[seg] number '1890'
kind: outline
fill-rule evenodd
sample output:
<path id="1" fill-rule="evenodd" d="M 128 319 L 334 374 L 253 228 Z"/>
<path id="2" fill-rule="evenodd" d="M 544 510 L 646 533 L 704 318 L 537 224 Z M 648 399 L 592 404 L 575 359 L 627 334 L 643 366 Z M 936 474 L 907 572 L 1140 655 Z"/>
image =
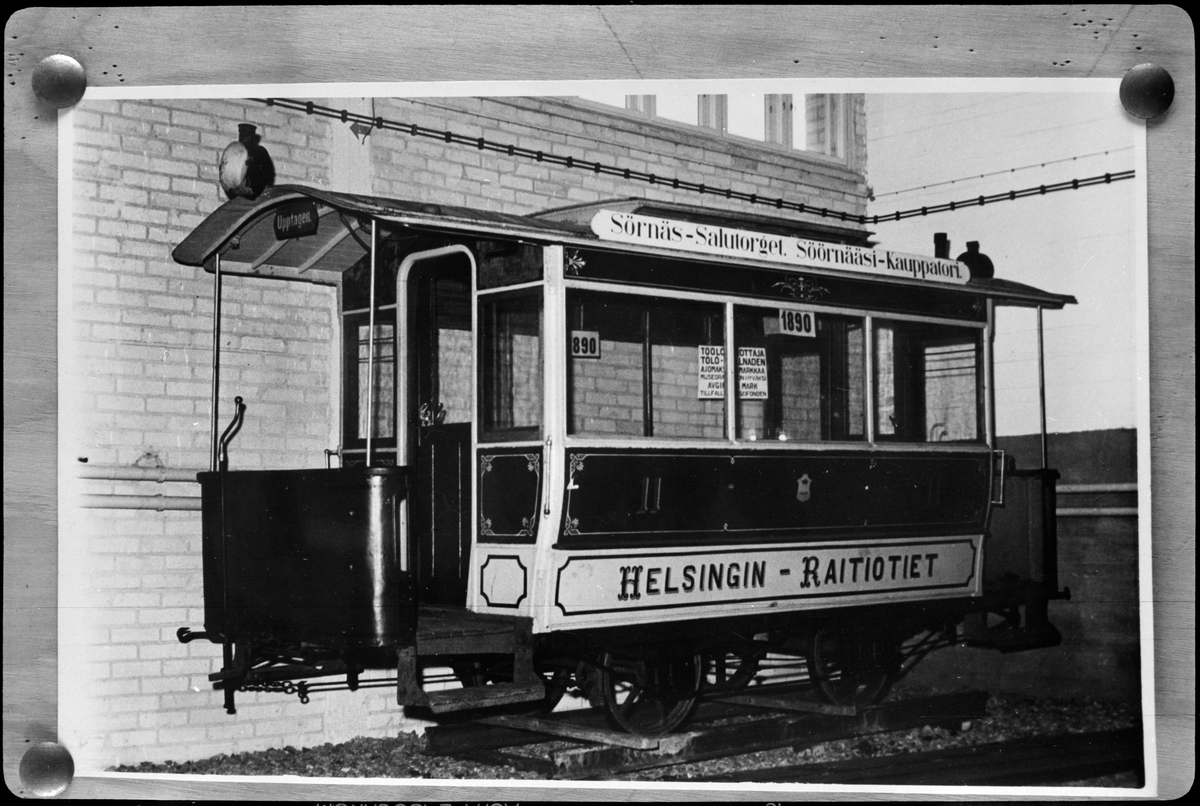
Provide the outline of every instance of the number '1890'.
<path id="1" fill-rule="evenodd" d="M 815 316 L 812 312 L 799 310 L 781 309 L 779 313 L 779 323 L 781 332 L 792 335 L 809 336 L 815 336 Z"/>

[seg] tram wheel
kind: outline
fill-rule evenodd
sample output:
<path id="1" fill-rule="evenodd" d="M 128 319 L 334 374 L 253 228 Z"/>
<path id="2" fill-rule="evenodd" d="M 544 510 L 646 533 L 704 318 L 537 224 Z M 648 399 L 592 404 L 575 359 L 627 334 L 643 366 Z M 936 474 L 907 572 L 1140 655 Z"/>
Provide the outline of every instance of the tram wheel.
<path id="1" fill-rule="evenodd" d="M 879 701 L 886 692 L 898 667 L 899 654 L 894 643 L 875 641 L 859 641 L 832 630 L 819 630 L 809 642 L 808 660 L 810 675 L 825 698 L 832 703 L 841 706 L 864 707 Z"/>
<path id="2" fill-rule="evenodd" d="M 589 670 L 587 677 L 589 698 L 596 707 L 602 708 L 609 723 L 617 728 L 633 734 L 649 736 L 663 735 L 682 725 L 690 716 L 695 706 L 704 665 L 700 654 L 657 659 L 638 659 L 622 657 L 606 651 L 600 656 L 598 668 Z"/>

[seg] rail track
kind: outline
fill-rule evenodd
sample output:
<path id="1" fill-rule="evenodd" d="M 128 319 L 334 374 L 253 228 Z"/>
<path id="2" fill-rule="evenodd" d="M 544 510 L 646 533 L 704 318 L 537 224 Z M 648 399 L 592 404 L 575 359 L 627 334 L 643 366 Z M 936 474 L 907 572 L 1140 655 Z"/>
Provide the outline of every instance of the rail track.
<path id="1" fill-rule="evenodd" d="M 509 765 L 560 780 L 609 779 L 643 771 L 785 747 L 799 751 L 823 743 L 930 726 L 960 730 L 986 715 L 987 693 L 977 691 L 893 701 L 857 712 L 817 702 L 810 687 L 783 686 L 701 703 L 688 731 L 659 737 L 633 736 L 608 729 L 600 712 L 591 709 L 536 718 L 517 716 L 493 717 L 427 729 L 427 754 L 459 757 L 482 763 Z M 1021 786 L 1060 785 L 1121 774 L 1131 787 L 1144 784 L 1142 732 L 1140 727 L 1019 739 L 943 750 L 886 755 L 815 764 L 776 766 L 706 776 L 661 774 L 662 781 L 975 786 Z"/>
<path id="2" fill-rule="evenodd" d="M 1037 786 L 1060 785 L 1120 774 L 1130 774 L 1140 788 L 1144 783 L 1141 728 L 1115 730 L 1022 739 L 932 752 L 902 754 L 819 764 L 793 765 L 699 777 L 689 777 L 689 781 L 720 782 L 761 782 L 827 784 L 869 784 L 967 786 Z"/>
<path id="3" fill-rule="evenodd" d="M 604 779 L 632 772 L 785 747 L 801 749 L 825 742 L 929 726 L 963 729 L 973 720 L 986 717 L 987 692 L 967 692 L 896 701 L 858 711 L 819 703 L 810 689 L 764 687 L 756 692 L 701 703 L 688 731 L 657 737 L 636 736 L 607 729 L 601 714 L 593 710 L 562 713 L 545 717 L 501 716 L 430 728 L 426 732 L 428 754 L 454 756 L 488 764 L 509 765 L 557 779 Z"/>

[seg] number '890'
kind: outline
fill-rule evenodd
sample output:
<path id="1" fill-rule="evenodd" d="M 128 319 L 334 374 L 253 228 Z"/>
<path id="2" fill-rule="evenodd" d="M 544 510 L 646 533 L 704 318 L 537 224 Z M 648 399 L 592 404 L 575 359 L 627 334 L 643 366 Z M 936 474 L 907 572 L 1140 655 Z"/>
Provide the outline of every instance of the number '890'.
<path id="1" fill-rule="evenodd" d="M 815 317 L 813 313 L 806 311 L 789 310 L 781 309 L 779 313 L 780 328 L 782 332 L 796 335 L 815 336 Z"/>
<path id="2" fill-rule="evenodd" d="M 570 337 L 572 357 L 600 358 L 600 341 L 598 332 L 590 331 L 572 331 Z"/>

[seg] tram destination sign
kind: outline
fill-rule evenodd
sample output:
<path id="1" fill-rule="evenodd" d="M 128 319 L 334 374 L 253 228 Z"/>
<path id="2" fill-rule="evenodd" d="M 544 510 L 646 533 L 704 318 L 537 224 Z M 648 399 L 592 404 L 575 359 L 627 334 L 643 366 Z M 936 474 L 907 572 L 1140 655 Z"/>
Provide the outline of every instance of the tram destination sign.
<path id="1" fill-rule="evenodd" d="M 965 284 L 971 277 L 966 265 L 957 261 L 784 236 L 601 209 L 592 218 L 591 229 L 602 240 L 673 249 L 703 254 L 763 260 L 791 266 L 824 268 L 943 284 Z"/>

